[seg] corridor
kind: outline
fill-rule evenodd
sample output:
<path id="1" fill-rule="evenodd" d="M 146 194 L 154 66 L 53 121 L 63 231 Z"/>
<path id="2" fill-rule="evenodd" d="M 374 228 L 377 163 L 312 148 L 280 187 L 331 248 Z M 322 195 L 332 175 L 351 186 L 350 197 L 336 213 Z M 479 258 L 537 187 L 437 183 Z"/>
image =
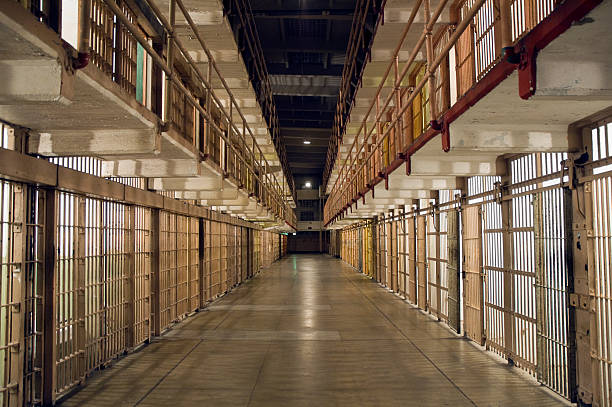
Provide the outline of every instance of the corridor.
<path id="1" fill-rule="evenodd" d="M 567 404 L 523 374 L 453 333 L 421 311 L 406 303 L 341 261 L 326 255 L 290 255 L 280 260 L 234 290 L 170 330 L 139 351 L 119 360 L 108 368 L 94 374 L 80 390 L 62 401 L 62 406 L 266 406 L 359 406 L 363 405 L 382 406 L 550 406 Z"/>

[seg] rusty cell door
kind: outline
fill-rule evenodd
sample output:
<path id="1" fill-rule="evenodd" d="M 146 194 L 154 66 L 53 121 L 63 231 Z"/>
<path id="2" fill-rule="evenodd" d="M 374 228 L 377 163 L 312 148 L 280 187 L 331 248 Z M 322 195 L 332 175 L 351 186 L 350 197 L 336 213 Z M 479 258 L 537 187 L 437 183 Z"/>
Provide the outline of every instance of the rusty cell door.
<path id="1" fill-rule="evenodd" d="M 466 208 L 463 212 L 463 283 L 464 288 L 463 292 L 464 300 L 464 331 L 465 335 L 479 344 L 484 345 L 485 341 L 484 331 L 483 302 L 482 246 L 482 232 L 481 211 L 479 206 Z"/>
<path id="2" fill-rule="evenodd" d="M 457 332 L 460 332 L 461 327 L 460 314 L 460 308 L 461 304 L 460 297 L 459 261 L 460 263 L 459 238 L 459 212 L 456 210 L 450 210 L 447 214 L 447 257 L 448 261 L 447 265 L 448 287 L 448 325 Z"/>

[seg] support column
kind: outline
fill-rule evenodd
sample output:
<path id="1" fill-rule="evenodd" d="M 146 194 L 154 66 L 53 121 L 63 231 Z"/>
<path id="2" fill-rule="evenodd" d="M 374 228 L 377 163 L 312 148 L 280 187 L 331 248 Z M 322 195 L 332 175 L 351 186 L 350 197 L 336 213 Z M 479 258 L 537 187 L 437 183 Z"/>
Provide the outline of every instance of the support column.
<path id="1" fill-rule="evenodd" d="M 508 162 L 504 160 L 503 165 L 498 166 L 498 173 L 501 177 L 501 185 L 498 186 L 498 190 L 496 198 L 501 205 L 502 221 L 503 261 L 503 282 L 504 302 L 503 307 L 504 311 L 503 315 L 504 333 L 504 347 L 509 366 L 514 364 L 514 319 L 513 308 L 514 294 L 513 271 L 514 267 L 513 260 L 514 247 L 513 243 L 512 228 L 513 223 L 512 216 L 512 201 L 504 198 L 507 192 L 504 187 L 511 183 Z"/>
<path id="2" fill-rule="evenodd" d="M 379 255 L 378 250 L 378 217 L 374 216 L 373 220 L 372 229 L 372 237 L 371 235 L 372 243 L 372 277 L 377 280 L 378 278 L 378 265 L 379 261 L 378 256 Z"/>
<path id="3" fill-rule="evenodd" d="M 77 264 L 76 271 L 73 275 L 73 283 L 77 290 L 75 310 L 76 347 L 79 353 L 78 358 L 76 375 L 84 382 L 86 369 L 86 352 L 85 309 L 86 263 L 86 221 L 87 199 L 80 195 L 77 199 L 78 207 L 76 217 L 77 234 L 76 234 Z M 101 213 L 105 210 L 103 207 Z"/>
<path id="4" fill-rule="evenodd" d="M 388 239 L 389 245 L 388 249 L 389 251 L 390 263 L 389 261 L 391 279 L 390 280 L 390 289 L 394 292 L 398 292 L 398 278 L 397 274 L 398 268 L 397 266 L 398 262 L 397 237 L 397 221 L 394 219 L 395 211 L 390 209 L 389 214 L 391 217 L 391 221 L 389 224 L 390 227 L 388 233 L 389 235 Z"/>
<path id="5" fill-rule="evenodd" d="M 595 297 L 596 289 L 596 282 L 593 234 L 593 216 L 592 185 L 590 181 L 582 184 L 570 182 L 576 186 L 571 192 L 571 237 L 571 252 L 573 259 L 569 266 L 573 266 L 568 279 L 570 296 L 570 335 L 575 334 L 575 375 L 577 398 L 580 405 L 595 405 L 600 399 L 598 388 L 599 375 L 597 358 L 598 334 L 597 314 Z M 584 129 L 583 138 L 587 151 L 591 151 L 590 130 Z M 580 177 L 592 175 L 592 169 L 576 168 L 576 176 Z M 571 354 L 567 358 L 572 363 Z M 570 179 L 574 176 L 570 170 Z M 571 376 L 573 370 L 569 370 Z M 573 333 L 571 328 L 576 329 Z"/>
<path id="6" fill-rule="evenodd" d="M 26 270 L 26 263 L 27 257 L 26 252 L 27 228 L 27 185 L 18 184 L 13 187 L 13 224 L 11 228 L 12 252 L 12 260 L 13 264 L 9 267 L 11 287 L 7 301 L 11 305 L 7 310 L 10 314 L 11 325 L 7 343 L 9 355 L 5 363 L 8 363 L 8 378 L 7 382 L 8 392 L 8 401 L 7 406 L 20 407 L 23 403 L 23 396 L 24 350 L 25 346 L 24 333 L 25 322 Z"/>
<path id="7" fill-rule="evenodd" d="M 56 355 L 56 337 L 55 333 L 56 321 L 56 227 L 56 192 L 52 189 L 44 189 L 40 192 L 44 198 L 44 206 L 41 207 L 44 212 L 44 229 L 43 234 L 44 256 L 42 259 L 43 287 L 42 310 L 43 314 L 42 337 L 43 344 L 42 383 L 42 405 L 46 407 L 55 405 L 56 369 L 55 370 Z"/>
<path id="8" fill-rule="evenodd" d="M 198 256 L 199 260 L 198 270 L 199 274 L 199 290 L 200 296 L 199 307 L 201 308 L 206 305 L 206 301 L 208 297 L 206 288 L 207 278 L 205 271 L 205 261 L 206 257 L 205 252 L 206 239 L 205 230 L 205 220 L 202 218 L 198 218 L 199 238 Z"/>
<path id="9" fill-rule="evenodd" d="M 437 303 L 435 307 L 438 320 L 441 320 L 442 311 L 441 308 L 441 275 L 440 271 L 441 267 L 441 254 L 440 245 L 441 241 L 440 228 L 439 196 L 439 191 L 433 191 L 433 199 L 435 199 L 434 203 L 432 206 L 433 226 L 435 230 L 435 252 L 436 276 L 435 274 L 436 282 L 436 299 Z"/>

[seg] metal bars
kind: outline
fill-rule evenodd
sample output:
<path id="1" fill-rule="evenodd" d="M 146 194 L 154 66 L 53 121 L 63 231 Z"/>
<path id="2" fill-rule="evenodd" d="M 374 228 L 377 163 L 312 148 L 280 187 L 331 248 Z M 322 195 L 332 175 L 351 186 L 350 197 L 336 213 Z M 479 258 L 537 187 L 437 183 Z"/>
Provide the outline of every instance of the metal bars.
<path id="1" fill-rule="evenodd" d="M 612 120 L 608 118 L 596 120 L 585 128 L 569 130 L 582 136 L 583 150 L 575 153 L 542 153 L 507 156 L 498 164 L 499 177 L 472 177 L 467 179 L 465 191 L 453 201 L 451 191 L 437 191 L 438 200 L 421 200 L 418 208 L 412 202 L 397 213 L 361 221 L 341 230 L 340 252 L 344 260 L 355 254 L 348 247 L 357 236 L 363 236 L 362 247 L 372 247 L 373 258 L 386 265 L 393 258 L 387 247 L 378 247 L 386 241 L 375 234 L 384 232 L 384 225 L 396 225 L 398 245 L 398 287 L 412 304 L 435 315 L 443 315 L 440 297 L 443 275 L 436 270 L 442 263 L 442 217 L 446 215 L 448 298 L 448 325 L 528 372 L 543 384 L 570 400 L 600 406 L 612 406 L 612 349 L 609 345 L 612 337 L 612 297 L 610 283 L 612 176 Z M 423 293 L 422 277 L 425 263 L 423 249 L 427 252 L 428 274 L 427 290 Z M 379 274 L 372 276 L 382 284 L 386 275 Z M 402 291 L 401 277 L 408 279 Z"/>
<path id="2" fill-rule="evenodd" d="M 466 335 L 477 343 L 483 345 L 485 340 L 483 313 L 484 302 L 483 295 L 482 249 L 482 229 L 481 212 L 479 206 L 473 206 L 465 209 L 462 216 L 463 244 L 464 249 L 463 254 L 464 261 L 463 265 L 464 303 L 464 329 Z"/>
<path id="3" fill-rule="evenodd" d="M 592 212 L 592 219 L 587 219 L 591 232 L 590 240 L 594 252 L 592 257 L 589 261 L 589 268 L 592 272 L 594 279 L 591 286 L 593 290 L 590 307 L 597 332 L 595 338 L 591 340 L 591 356 L 596 376 L 596 380 L 594 384 L 594 401 L 603 406 L 612 406 L 612 285 L 612 267 L 610 261 L 612 250 L 612 215 L 610 209 L 612 205 L 612 177 L 608 172 L 610 168 L 610 164 L 597 167 L 593 169 L 594 179 L 590 184 L 590 188 L 585 187 L 585 191 L 589 196 L 585 204 L 591 203 L 593 211 L 584 210 L 587 214 Z M 593 160 L 604 160 L 612 155 L 612 119 L 593 126 L 591 133 L 591 142 L 593 154 Z"/>
<path id="4" fill-rule="evenodd" d="M 430 13 L 428 0 L 415 3 L 394 53 L 390 56 L 388 66 L 355 135 L 349 149 L 339 149 L 338 157 L 328 157 L 328 163 L 335 163 L 335 168 L 326 168 L 324 183 L 333 182 L 324 212 L 325 225 L 335 221 L 357 199 L 361 197 L 405 161 L 439 131 L 443 131 L 442 121 L 447 125 L 447 109 L 452 108 L 450 101 L 458 101 L 501 60 L 502 48 L 516 44 L 522 35 L 532 29 L 552 12 L 556 4 L 553 0 L 513 0 L 463 0 L 454 5 L 451 10 L 453 29 L 443 25 L 437 33 L 431 33 L 446 2 L 440 2 L 437 8 Z M 424 14 L 425 27 L 422 34 L 413 44 L 412 50 L 406 61 L 400 60 L 400 51 L 418 13 Z M 342 142 L 343 123 L 337 123 L 339 136 L 330 141 L 330 147 Z M 456 74 L 456 94 L 451 94 L 451 77 Z M 426 47 L 426 61 L 419 61 L 415 59 Z M 455 62 L 454 68 L 448 65 L 453 58 Z M 450 52 L 455 52 L 454 58 L 450 57 Z"/>
<path id="5" fill-rule="evenodd" d="M 562 188 L 561 170 L 567 157 L 565 153 L 542 153 L 515 157 L 507 160 L 508 173 L 502 177 L 473 177 L 468 179 L 465 199 L 451 199 L 455 191 L 438 191 L 436 199 L 420 201 L 421 206 L 365 222 L 342 232 L 342 245 L 354 245 L 355 236 L 372 224 L 377 231 L 375 255 L 380 265 L 393 264 L 394 259 L 387 246 L 390 225 L 397 227 L 397 240 L 404 242 L 398 245 L 398 284 L 402 293 L 401 278 L 406 278 L 404 294 L 410 302 L 444 320 L 454 329 L 537 377 L 544 384 L 566 397 L 571 397 L 573 379 L 569 369 L 572 354 L 570 320 L 567 298 L 570 275 L 568 271 L 566 212 L 566 193 Z M 374 277 L 389 288 L 393 288 L 393 279 L 389 279 L 386 273 L 379 273 Z M 598 139 L 598 150 L 611 150 Z M 353 249 L 341 253 L 354 257 Z"/>
<path id="6" fill-rule="evenodd" d="M 459 217 L 459 212 L 456 210 L 450 210 L 447 215 L 447 234 L 448 248 L 447 257 L 448 261 L 447 265 L 448 291 L 448 325 L 457 332 L 461 332 L 461 302 L 460 297 L 461 293 L 460 278 L 460 249 L 459 238 L 460 234 Z"/>
<path id="7" fill-rule="evenodd" d="M 134 268 L 134 346 L 143 343 L 149 339 L 151 334 L 151 302 L 150 298 L 151 292 L 151 273 L 153 252 L 152 247 L 151 208 L 135 207 L 135 223 L 134 227 L 135 239 Z"/>
<path id="8" fill-rule="evenodd" d="M 90 29 L 91 58 L 93 63 L 110 78 L 132 95 L 136 95 L 137 42 L 125 26 L 115 18 L 112 11 L 103 0 L 91 0 Z M 136 20 L 134 13 L 124 1 L 117 1 L 127 19 L 132 23 Z"/>
<path id="9" fill-rule="evenodd" d="M 85 64 L 81 59 L 90 56 L 93 65 L 138 102 L 150 109 L 164 121 L 159 129 L 186 138 L 202 155 L 202 159 L 206 160 L 239 187 L 243 188 L 267 207 L 270 212 L 292 225 L 296 224 L 295 214 L 287 202 L 289 188 L 287 182 L 279 182 L 274 173 L 268 170 L 271 166 L 256 140 L 255 136 L 228 85 L 188 11 L 180 0 L 171 0 L 172 18 L 167 19 L 154 2 L 146 0 L 138 7 L 131 8 L 131 3 L 121 0 L 87 0 L 79 17 L 77 30 L 85 34 L 79 47 L 79 59 L 75 64 Z M 174 32 L 177 9 L 187 24 L 182 26 L 191 32 L 201 47 L 209 70 L 206 76 Z M 72 13 L 77 2 L 64 3 L 53 1 L 47 5 L 42 5 L 46 12 L 52 11 L 59 16 Z M 221 101 L 213 87 L 213 82 L 221 82 L 222 92 L 229 99 Z M 152 28 L 141 22 L 152 18 L 159 22 L 158 28 Z M 42 20 L 56 30 L 54 21 Z M 166 46 L 159 43 L 160 37 L 168 39 Z M 141 11 L 148 7 L 148 13 Z"/>
<path id="10" fill-rule="evenodd" d="M 203 266 L 209 257 L 199 247 L 217 239 L 209 235 L 210 225 L 222 225 L 235 234 L 232 246 L 234 285 L 255 274 L 262 267 L 248 258 L 265 251 L 270 252 L 267 262 L 275 261 L 281 254 L 281 241 L 276 233 L 252 229 L 235 219 L 191 205 L 179 205 L 183 213 L 135 204 L 116 198 L 100 198 L 102 194 L 92 189 L 87 195 L 78 187 L 72 192 L 54 187 L 0 180 L 0 248 L 2 255 L 0 266 L 0 348 L 0 402 L 3 406 L 52 405 L 56 399 L 83 382 L 92 371 L 108 364 L 114 359 L 149 340 L 175 320 L 205 304 L 203 285 L 211 278 Z M 62 169 L 75 183 L 84 182 L 123 191 L 130 188 L 102 179 L 98 185 L 90 174 L 100 174 L 100 161 L 92 158 L 75 157 L 52 159 L 63 166 L 76 168 L 88 174 Z M 15 147 L 18 140 L 11 128 L 2 125 L 2 146 Z M 268 246 L 251 246 L 251 235 L 265 235 Z M 56 166 L 40 159 L 41 165 L 58 170 Z M 131 188 L 132 194 L 145 193 Z M 162 202 L 174 206 L 164 198 Z"/>
<path id="11" fill-rule="evenodd" d="M 568 224 L 566 217 L 567 200 L 572 200 L 568 191 L 559 188 L 535 193 L 533 203 L 535 221 L 534 225 L 536 288 L 536 338 L 538 361 L 536 369 L 538 380 L 566 397 L 570 396 L 571 388 L 569 369 L 570 350 L 569 337 L 570 312 L 568 300 L 569 272 L 568 267 L 568 243 L 566 239 Z"/>
<path id="12" fill-rule="evenodd" d="M 25 310 L 36 309 L 37 301 L 36 281 L 40 270 L 38 261 L 40 253 L 29 244 L 38 236 L 36 191 L 30 191 L 21 184 L 5 181 L 0 181 L 0 202 L 2 210 L 0 214 L 0 242 L 2 253 L 0 283 L 0 328 L 2 332 L 0 339 L 0 354 L 2 362 L 0 366 L 0 399 L 5 406 L 21 406 L 25 399 L 30 402 L 40 397 L 40 376 L 35 373 L 32 367 L 24 367 L 23 359 L 31 360 L 40 366 L 41 361 L 37 356 L 35 347 L 37 343 L 36 329 L 40 329 L 40 319 L 29 321 L 28 329 L 24 330 L 28 316 Z M 24 384 L 28 391 L 25 395 L 21 390 Z"/>

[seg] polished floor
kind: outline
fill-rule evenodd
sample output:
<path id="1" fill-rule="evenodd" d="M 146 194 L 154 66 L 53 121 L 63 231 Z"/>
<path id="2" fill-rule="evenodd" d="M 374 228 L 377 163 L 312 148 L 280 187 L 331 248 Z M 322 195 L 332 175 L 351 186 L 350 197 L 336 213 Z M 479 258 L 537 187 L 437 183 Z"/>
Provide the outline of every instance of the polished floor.
<path id="1" fill-rule="evenodd" d="M 340 261 L 325 255 L 291 255 L 281 260 L 203 311 L 182 323 L 140 351 L 121 359 L 110 368 L 94 375 L 81 390 L 63 402 L 63 406 L 400 406 L 549 406 L 566 404 L 543 387 L 449 331 L 440 323 L 407 304 Z"/>

